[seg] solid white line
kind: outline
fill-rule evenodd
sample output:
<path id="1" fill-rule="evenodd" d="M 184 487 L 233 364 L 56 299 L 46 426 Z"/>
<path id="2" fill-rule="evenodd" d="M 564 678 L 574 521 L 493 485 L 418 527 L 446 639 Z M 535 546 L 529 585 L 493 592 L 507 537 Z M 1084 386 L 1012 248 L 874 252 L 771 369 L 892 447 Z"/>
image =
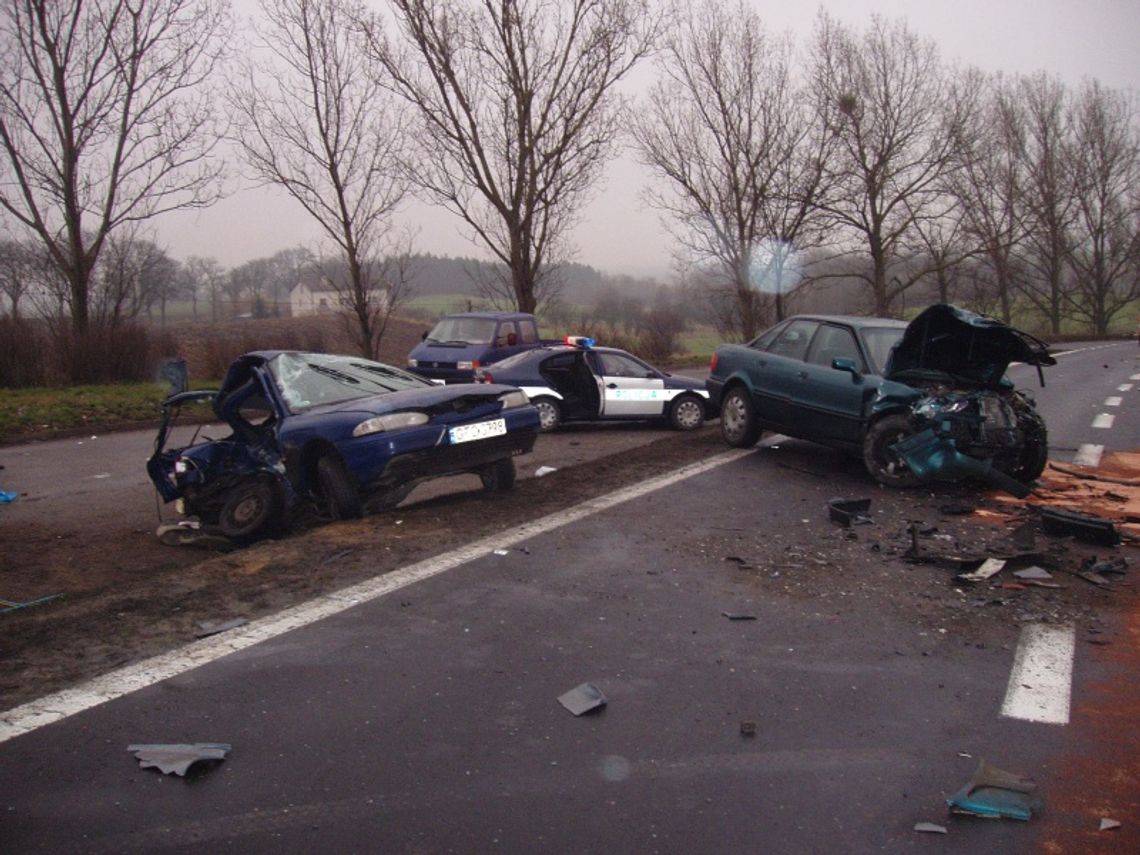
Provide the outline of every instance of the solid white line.
<path id="1" fill-rule="evenodd" d="M 1118 407 L 1122 405 L 1123 398 L 1119 396 L 1112 396 L 1105 399 L 1104 405 L 1108 407 Z"/>
<path id="2" fill-rule="evenodd" d="M 1114 416 L 1106 413 L 1101 413 L 1095 417 L 1091 425 L 1094 428 L 1098 428 L 1107 429 L 1112 427 L 1114 422 Z"/>
<path id="3" fill-rule="evenodd" d="M 1085 467 L 1094 468 L 1098 466 L 1105 446 L 1087 443 L 1080 446 L 1073 460 L 1073 464 Z"/>
<path id="4" fill-rule="evenodd" d="M 453 551 L 362 582 L 255 621 L 237 630 L 200 640 L 188 646 L 109 673 L 81 685 L 30 702 L 0 714 L 0 738 L 2 742 L 216 660 L 230 654 L 289 632 L 457 567 L 498 549 L 506 548 L 754 453 L 737 449 L 583 503 L 579 505 L 487 537 Z"/>
<path id="5" fill-rule="evenodd" d="M 1073 663 L 1075 644 L 1075 632 L 1072 626 L 1053 627 L 1042 624 L 1028 624 L 1022 630 L 1001 713 L 1005 717 L 1043 723 L 1067 724 L 1069 720 Z"/>

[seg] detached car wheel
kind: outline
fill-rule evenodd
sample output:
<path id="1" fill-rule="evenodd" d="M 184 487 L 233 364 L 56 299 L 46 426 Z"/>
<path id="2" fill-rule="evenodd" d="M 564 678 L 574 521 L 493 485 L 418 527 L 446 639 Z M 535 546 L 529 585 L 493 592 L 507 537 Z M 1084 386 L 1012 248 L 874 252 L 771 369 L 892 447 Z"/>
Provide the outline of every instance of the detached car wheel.
<path id="1" fill-rule="evenodd" d="M 504 492 L 513 488 L 516 478 L 516 468 L 513 458 L 506 458 L 495 462 L 479 473 L 484 489 L 489 492 Z"/>
<path id="2" fill-rule="evenodd" d="M 727 393 L 723 400 L 721 410 L 721 430 L 723 439 L 731 446 L 739 448 L 750 448 L 758 442 L 762 431 L 756 419 L 752 402 L 748 391 L 738 386 Z"/>
<path id="3" fill-rule="evenodd" d="M 317 471 L 320 494 L 324 509 L 334 520 L 358 519 L 362 514 L 362 504 L 359 494 L 349 479 L 342 462 L 334 455 L 325 455 L 318 460 Z"/>
<path id="4" fill-rule="evenodd" d="M 532 403 L 538 411 L 540 418 L 540 432 L 548 432 L 554 430 L 561 424 L 562 419 L 560 407 L 556 401 L 550 398 L 535 398 Z"/>
<path id="5" fill-rule="evenodd" d="M 218 523 L 224 535 L 235 540 L 247 540 L 269 531 L 276 522 L 280 511 L 280 497 L 276 486 L 264 479 L 250 479 L 240 483 L 230 490 L 219 512 Z"/>
<path id="6" fill-rule="evenodd" d="M 689 431 L 698 429 L 703 425 L 705 418 L 704 406 L 700 400 L 690 395 L 684 395 L 674 400 L 669 410 L 669 420 L 673 428 L 680 431 Z"/>
<path id="7" fill-rule="evenodd" d="M 910 469 L 902 458 L 890 447 L 913 434 L 909 419 L 905 414 L 888 415 L 872 424 L 864 439 L 863 448 L 863 458 L 866 469 L 876 480 L 887 486 L 899 488 L 908 488 L 917 486 L 922 482 Z"/>

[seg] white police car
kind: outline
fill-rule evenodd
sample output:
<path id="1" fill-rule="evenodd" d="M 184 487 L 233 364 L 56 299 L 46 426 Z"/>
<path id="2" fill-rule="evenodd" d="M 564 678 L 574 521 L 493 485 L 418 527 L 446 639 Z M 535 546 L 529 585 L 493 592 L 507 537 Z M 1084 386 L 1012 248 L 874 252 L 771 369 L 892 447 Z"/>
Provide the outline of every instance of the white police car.
<path id="1" fill-rule="evenodd" d="M 570 335 L 562 345 L 538 347 L 512 356 L 476 372 L 476 381 L 517 387 L 525 392 L 540 413 L 542 431 L 551 431 L 564 422 L 622 419 L 626 420 L 665 419 L 677 430 L 694 430 L 716 415 L 710 408 L 708 392 L 700 380 L 673 376 L 659 370 L 624 350 L 596 346 L 592 339 Z"/>

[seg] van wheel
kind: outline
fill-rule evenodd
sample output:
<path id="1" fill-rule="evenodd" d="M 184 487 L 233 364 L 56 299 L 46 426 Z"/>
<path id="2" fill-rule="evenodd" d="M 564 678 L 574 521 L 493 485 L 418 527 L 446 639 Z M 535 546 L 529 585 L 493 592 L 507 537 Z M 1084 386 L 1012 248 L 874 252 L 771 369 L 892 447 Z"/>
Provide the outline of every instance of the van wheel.
<path id="1" fill-rule="evenodd" d="M 729 391 L 722 401 L 721 414 L 721 432 L 724 439 L 730 446 L 741 448 L 752 448 L 759 440 L 762 430 L 755 416 L 754 408 L 749 393 L 742 387 L 737 386 Z"/>
<path id="2" fill-rule="evenodd" d="M 318 459 L 317 472 L 320 496 L 324 511 L 335 520 L 358 519 L 362 514 L 362 504 L 358 492 L 351 482 L 340 459 L 333 454 L 327 454 Z"/>
<path id="3" fill-rule="evenodd" d="M 914 434 L 909 417 L 903 414 L 896 414 L 883 417 L 871 425 L 864 438 L 863 447 L 863 458 L 866 469 L 877 481 L 886 486 L 900 488 L 910 488 L 918 486 L 922 481 L 911 470 L 903 458 L 891 448 L 898 442 Z"/>
<path id="4" fill-rule="evenodd" d="M 224 535 L 234 540 L 249 540 L 270 531 L 280 517 L 280 495 L 274 484 L 263 478 L 251 478 L 241 482 L 230 490 L 218 515 L 218 524 Z"/>
<path id="5" fill-rule="evenodd" d="M 490 465 L 479 473 L 484 489 L 489 492 L 504 492 L 510 490 L 514 485 L 516 478 L 516 468 L 513 458 L 504 458 Z"/>
<path id="6" fill-rule="evenodd" d="M 560 406 L 553 398 L 541 397 L 531 401 L 539 412 L 540 420 L 540 431 L 545 432 L 554 431 L 561 423 L 562 419 Z"/>
<path id="7" fill-rule="evenodd" d="M 673 428 L 680 431 L 690 431 L 698 429 L 703 425 L 705 418 L 705 412 L 703 404 L 697 397 L 690 395 L 684 395 L 674 399 L 669 412 L 669 420 Z"/>

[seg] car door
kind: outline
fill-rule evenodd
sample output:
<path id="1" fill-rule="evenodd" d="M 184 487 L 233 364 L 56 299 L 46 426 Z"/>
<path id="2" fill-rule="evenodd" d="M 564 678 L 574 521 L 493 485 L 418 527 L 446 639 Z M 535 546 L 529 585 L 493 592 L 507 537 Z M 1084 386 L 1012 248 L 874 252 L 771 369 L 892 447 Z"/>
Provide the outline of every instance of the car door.
<path id="1" fill-rule="evenodd" d="M 799 382 L 805 359 L 812 337 L 819 326 L 819 322 L 811 319 L 794 319 L 785 325 L 773 339 L 767 344 L 763 358 L 757 360 L 749 378 L 753 386 L 758 419 L 771 425 L 783 427 L 793 422 L 788 402 Z"/>
<path id="2" fill-rule="evenodd" d="M 661 416 L 665 400 L 664 379 L 650 366 L 629 355 L 611 352 L 591 352 L 592 366 L 600 379 L 602 391 L 602 413 L 606 418 L 641 417 Z"/>
<path id="3" fill-rule="evenodd" d="M 845 325 L 824 322 L 820 324 L 812 338 L 804 360 L 791 379 L 787 401 L 788 427 L 796 435 L 828 442 L 855 443 L 859 441 L 868 369 L 853 330 Z M 852 359 L 858 373 L 832 367 L 835 358 Z"/>

